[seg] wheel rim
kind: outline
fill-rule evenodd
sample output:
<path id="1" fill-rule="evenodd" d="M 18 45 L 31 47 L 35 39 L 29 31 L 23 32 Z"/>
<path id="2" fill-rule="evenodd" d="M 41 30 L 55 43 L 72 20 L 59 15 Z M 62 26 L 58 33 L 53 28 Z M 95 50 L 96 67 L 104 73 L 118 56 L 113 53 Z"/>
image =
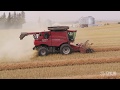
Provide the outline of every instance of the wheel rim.
<path id="1" fill-rule="evenodd" d="M 70 48 L 68 47 L 64 47 L 63 50 L 64 55 L 65 54 L 69 54 L 70 52 Z"/>
<path id="2" fill-rule="evenodd" d="M 46 51 L 45 50 L 41 50 L 41 55 L 46 55 Z"/>

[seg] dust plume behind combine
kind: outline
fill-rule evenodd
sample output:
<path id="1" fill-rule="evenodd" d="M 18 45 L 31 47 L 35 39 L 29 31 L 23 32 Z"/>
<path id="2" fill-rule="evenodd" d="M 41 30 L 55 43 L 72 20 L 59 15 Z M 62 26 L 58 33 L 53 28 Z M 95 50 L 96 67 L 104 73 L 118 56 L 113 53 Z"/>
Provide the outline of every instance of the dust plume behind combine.
<path id="1" fill-rule="evenodd" d="M 11 62 L 15 61 L 19 62 L 17 61 L 23 61 L 30 60 L 31 57 L 33 57 L 33 53 L 34 53 L 36 52 L 31 49 L 34 47 L 33 36 L 31 35 L 32 36 L 27 36 L 22 40 L 19 39 L 19 37 L 22 31 L 23 32 L 33 32 L 37 31 L 44 30 L 44 27 L 43 29 L 37 26 L 37 24 L 33 26 L 33 24 L 29 24 L 25 26 L 21 29 L 11 29 L 5 30 L 1 29 L 0 32 L 0 62 L 9 62 L 7 61 Z"/>

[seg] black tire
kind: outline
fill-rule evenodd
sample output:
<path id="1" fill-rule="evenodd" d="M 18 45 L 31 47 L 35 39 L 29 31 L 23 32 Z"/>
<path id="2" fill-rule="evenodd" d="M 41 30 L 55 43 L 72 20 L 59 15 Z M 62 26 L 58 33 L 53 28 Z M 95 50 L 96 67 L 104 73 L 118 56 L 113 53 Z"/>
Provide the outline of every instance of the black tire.
<path id="1" fill-rule="evenodd" d="M 47 48 L 43 47 L 40 47 L 39 51 L 38 52 L 39 56 L 47 56 L 49 52 Z"/>
<path id="2" fill-rule="evenodd" d="M 87 48 L 86 53 L 93 53 L 95 51 L 92 49 L 88 49 Z"/>
<path id="3" fill-rule="evenodd" d="M 63 54 L 68 55 L 68 54 L 72 53 L 72 49 L 71 49 L 70 45 L 67 44 L 63 44 L 60 48 L 60 53 Z"/>

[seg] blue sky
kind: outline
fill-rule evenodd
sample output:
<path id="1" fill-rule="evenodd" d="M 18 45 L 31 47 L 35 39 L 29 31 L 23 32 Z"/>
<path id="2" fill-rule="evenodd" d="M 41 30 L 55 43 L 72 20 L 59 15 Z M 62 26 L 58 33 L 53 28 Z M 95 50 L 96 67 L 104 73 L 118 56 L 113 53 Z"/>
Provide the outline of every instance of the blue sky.
<path id="1" fill-rule="evenodd" d="M 26 21 L 29 22 L 29 21 L 32 22 L 37 22 L 40 16 L 41 21 L 45 21 L 45 20 L 49 19 L 53 21 L 73 21 L 77 20 L 82 17 L 91 16 L 92 16 L 97 20 L 120 20 L 120 11 L 25 11 L 26 15 Z M 1 15 L 5 12 L 6 14 L 7 16 L 9 12 L 13 13 L 14 11 L 0 11 L 0 15 Z M 21 11 L 15 11 L 18 12 L 18 13 Z"/>

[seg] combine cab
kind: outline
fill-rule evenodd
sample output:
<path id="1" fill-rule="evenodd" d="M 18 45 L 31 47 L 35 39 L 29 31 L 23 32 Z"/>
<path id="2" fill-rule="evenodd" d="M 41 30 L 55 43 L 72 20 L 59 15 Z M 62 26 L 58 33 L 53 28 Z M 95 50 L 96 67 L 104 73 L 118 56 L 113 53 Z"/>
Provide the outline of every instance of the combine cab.
<path id="1" fill-rule="evenodd" d="M 75 40 L 75 38 L 77 30 L 69 30 L 69 27 L 67 26 L 54 26 L 52 27 L 48 27 L 48 30 L 50 31 L 36 32 L 22 32 L 20 36 L 20 40 L 22 40 L 25 36 L 32 35 L 33 35 L 34 39 L 34 43 L 35 47 L 34 45 L 33 50 L 37 50 L 39 55 L 40 56 L 44 56 L 49 54 L 50 53 L 58 53 L 65 54 L 65 55 L 69 54 L 73 52 L 89 53 L 91 53 L 95 50 L 91 49 L 92 42 L 91 44 L 87 43 L 90 41 L 88 40 L 84 43 L 79 43 L 75 45 L 73 43 Z"/>

